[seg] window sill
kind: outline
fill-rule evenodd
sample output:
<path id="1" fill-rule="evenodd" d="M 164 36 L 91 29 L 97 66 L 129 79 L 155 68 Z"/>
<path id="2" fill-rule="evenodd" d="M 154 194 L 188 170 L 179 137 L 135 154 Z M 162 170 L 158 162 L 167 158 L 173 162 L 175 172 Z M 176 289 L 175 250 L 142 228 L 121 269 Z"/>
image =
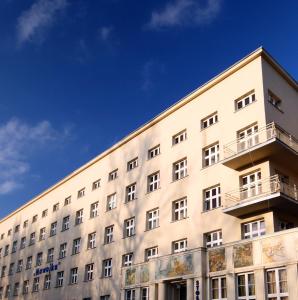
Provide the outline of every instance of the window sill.
<path id="1" fill-rule="evenodd" d="M 218 209 L 223 208 L 222 204 L 221 206 L 218 206 L 218 207 L 207 210 L 204 210 L 200 213 L 204 214 L 202 213 L 207 213 Z"/>
<path id="2" fill-rule="evenodd" d="M 186 217 L 178 220 L 173 220 L 169 223 L 174 223 L 178 222 L 189 219 L 189 216 Z"/>
<path id="3" fill-rule="evenodd" d="M 147 191 L 145 195 L 149 195 L 161 189 L 161 187 L 158 187 L 158 188 L 152 191 Z"/>
<path id="4" fill-rule="evenodd" d="M 185 174 L 185 176 L 178 179 L 173 180 L 171 183 L 179 182 L 180 181 L 190 176 L 189 175 L 188 173 L 186 176 Z"/>
<path id="5" fill-rule="evenodd" d="M 207 166 L 203 166 L 201 169 L 202 170 L 204 170 L 216 165 L 220 163 L 222 161 L 221 160 L 217 161 L 217 162 Z"/>
<path id="6" fill-rule="evenodd" d="M 200 132 L 202 132 L 208 129 L 208 128 L 212 127 L 220 122 L 218 121 L 214 123 L 213 124 L 208 126 L 209 127 L 203 128 L 201 128 Z"/>
<path id="7" fill-rule="evenodd" d="M 151 229 L 145 229 L 144 232 L 149 232 L 159 228 L 161 226 L 156 226 L 158 227 L 155 227 Z"/>
<path id="8" fill-rule="evenodd" d="M 248 104 L 243 107 L 238 109 L 236 108 L 235 107 L 234 113 L 236 113 L 243 110 L 244 109 L 248 107 L 257 102 L 257 99 L 254 99 L 256 100 Z"/>

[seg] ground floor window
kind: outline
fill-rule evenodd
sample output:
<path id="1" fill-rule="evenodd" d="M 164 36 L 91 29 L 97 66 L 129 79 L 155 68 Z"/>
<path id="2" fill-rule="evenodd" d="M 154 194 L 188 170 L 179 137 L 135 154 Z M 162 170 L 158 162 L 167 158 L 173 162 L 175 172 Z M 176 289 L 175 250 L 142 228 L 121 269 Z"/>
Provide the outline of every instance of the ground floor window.
<path id="1" fill-rule="evenodd" d="M 141 290 L 141 300 L 149 300 L 149 287 L 142 287 Z"/>
<path id="2" fill-rule="evenodd" d="M 227 300 L 227 296 L 226 281 L 226 277 L 222 276 L 223 277 L 216 277 L 211 279 L 211 299 L 214 300 Z"/>
<path id="3" fill-rule="evenodd" d="M 255 292 L 255 284 L 254 273 L 245 273 L 241 274 L 238 274 L 237 277 L 237 284 L 238 300 L 254 300 L 256 299 Z"/>
<path id="4" fill-rule="evenodd" d="M 135 289 L 128 289 L 126 290 L 125 291 L 125 300 L 136 300 L 135 295 L 136 294 Z"/>
<path id="5" fill-rule="evenodd" d="M 287 276 L 286 269 L 284 268 L 276 268 L 274 269 L 270 269 L 266 271 L 266 277 L 267 295 L 267 299 L 280 300 L 288 300 Z"/>

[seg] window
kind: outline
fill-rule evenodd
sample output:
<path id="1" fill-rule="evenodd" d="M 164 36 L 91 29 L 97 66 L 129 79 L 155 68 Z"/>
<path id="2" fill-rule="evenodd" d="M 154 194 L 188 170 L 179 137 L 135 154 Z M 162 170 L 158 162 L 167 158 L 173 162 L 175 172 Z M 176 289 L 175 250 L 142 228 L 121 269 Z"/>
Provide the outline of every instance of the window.
<path id="1" fill-rule="evenodd" d="M 12 229 L 9 229 L 7 235 L 10 236 L 11 236 L 12 232 Z"/>
<path id="2" fill-rule="evenodd" d="M 132 201 L 136 199 L 136 183 L 134 183 L 126 187 L 126 202 L 128 202 Z"/>
<path id="3" fill-rule="evenodd" d="M 242 182 L 240 197 L 242 199 L 253 197 L 261 193 L 262 191 L 261 177 L 261 173 L 260 171 L 256 171 L 254 172 L 249 174 L 241 177 L 241 184 Z"/>
<path id="4" fill-rule="evenodd" d="M 2 266 L 1 273 L 1 277 L 4 277 L 6 272 L 6 266 Z"/>
<path id="5" fill-rule="evenodd" d="M 148 150 L 148 159 L 151 159 L 159 155 L 160 153 L 160 145 L 158 145 Z"/>
<path id="6" fill-rule="evenodd" d="M 29 280 L 25 280 L 23 283 L 23 294 L 28 294 L 29 290 Z"/>
<path id="7" fill-rule="evenodd" d="M 15 233 L 18 233 L 20 230 L 20 225 L 16 225 L 15 228 Z"/>
<path id="8" fill-rule="evenodd" d="M 148 192 L 152 192 L 160 188 L 160 172 L 158 172 L 160 171 L 156 172 L 148 176 Z"/>
<path id="9" fill-rule="evenodd" d="M 52 236 L 56 235 L 57 231 L 57 222 L 55 222 L 51 224 L 50 232 L 50 236 Z"/>
<path id="10" fill-rule="evenodd" d="M 85 188 L 82 188 L 82 189 L 78 191 L 77 196 L 78 199 L 84 197 L 85 195 Z"/>
<path id="11" fill-rule="evenodd" d="M 71 202 L 71 196 L 68 196 L 68 197 L 64 199 L 64 206 L 66 206 L 70 204 Z"/>
<path id="12" fill-rule="evenodd" d="M 20 249 L 24 249 L 26 245 L 26 237 L 23 237 L 21 238 Z"/>
<path id="13" fill-rule="evenodd" d="M 181 142 L 186 140 L 187 138 L 187 133 L 186 129 L 182 131 L 172 137 L 172 145 L 175 145 L 181 143 Z"/>
<path id="14" fill-rule="evenodd" d="M 23 223 L 23 228 L 27 228 L 28 226 L 28 220 L 25 220 Z"/>
<path id="15" fill-rule="evenodd" d="M 204 129 L 209 127 L 214 124 L 218 122 L 218 116 L 217 112 L 214 113 L 205 118 L 201 120 L 201 129 Z"/>
<path id="16" fill-rule="evenodd" d="M 92 190 L 95 190 L 99 188 L 100 186 L 100 179 L 97 180 L 92 183 Z"/>
<path id="17" fill-rule="evenodd" d="M 78 282 L 78 267 L 74 267 L 76 268 L 72 268 L 70 271 L 70 284 L 77 284 Z"/>
<path id="18" fill-rule="evenodd" d="M 92 264 L 87 264 L 85 267 L 85 281 L 89 281 L 93 280 L 94 267 L 94 263 L 90 263 Z"/>
<path id="19" fill-rule="evenodd" d="M 127 171 L 130 171 L 136 168 L 137 166 L 138 168 L 138 158 L 135 158 L 133 159 L 127 163 Z"/>
<path id="20" fill-rule="evenodd" d="M 219 160 L 219 144 L 217 143 L 204 149 L 203 150 L 203 167 L 207 167 L 217 163 Z"/>
<path id="21" fill-rule="evenodd" d="M 118 169 L 117 169 L 113 170 L 113 171 L 109 173 L 108 180 L 111 181 L 115 180 L 118 176 Z"/>
<path id="22" fill-rule="evenodd" d="M 207 248 L 209 248 L 217 246 L 222 245 L 222 231 L 220 230 L 212 232 L 210 232 L 205 234 L 205 243 Z"/>
<path id="23" fill-rule="evenodd" d="M 69 228 L 70 220 L 70 216 L 67 216 L 63 218 L 62 227 L 62 231 L 68 230 Z"/>
<path id="24" fill-rule="evenodd" d="M 75 224 L 76 225 L 78 225 L 82 223 L 83 221 L 83 209 L 79 209 L 81 210 L 76 211 Z"/>
<path id="25" fill-rule="evenodd" d="M 294 228 L 294 223 L 289 221 L 282 220 L 278 220 L 278 230 L 280 231 L 289 229 Z"/>
<path id="26" fill-rule="evenodd" d="M 107 259 L 103 261 L 103 277 L 111 277 L 112 275 L 112 259 Z"/>
<path id="27" fill-rule="evenodd" d="M 149 261 L 150 259 L 158 256 L 158 247 L 156 246 L 154 247 L 153 247 L 145 249 L 145 261 Z"/>
<path id="28" fill-rule="evenodd" d="M 48 248 L 47 261 L 48 263 L 52 263 L 54 259 L 54 248 L 50 248 L 49 250 Z"/>
<path id="29" fill-rule="evenodd" d="M 172 244 L 172 252 L 174 253 L 178 253 L 183 252 L 187 250 L 187 239 L 180 239 L 182 240 L 174 241 Z"/>
<path id="30" fill-rule="evenodd" d="M 149 300 L 149 287 L 142 287 L 141 290 L 141 300 Z"/>
<path id="31" fill-rule="evenodd" d="M 64 243 L 60 245 L 59 254 L 59 259 L 62 259 L 66 257 L 67 245 L 67 243 Z"/>
<path id="32" fill-rule="evenodd" d="M 5 239 L 4 238 L 4 233 L 2 233 L 1 236 L 1 240 Z"/>
<path id="33" fill-rule="evenodd" d="M 73 241 L 72 254 L 74 255 L 80 253 L 81 238 L 76 238 L 78 239 L 74 239 Z"/>
<path id="34" fill-rule="evenodd" d="M 96 232 L 92 232 L 94 233 L 90 233 L 88 236 L 88 244 L 87 249 L 92 249 L 96 247 Z"/>
<path id="35" fill-rule="evenodd" d="M 57 212 L 59 209 L 59 203 L 57 203 L 53 205 L 53 212 Z"/>
<path id="36" fill-rule="evenodd" d="M 10 263 L 8 275 L 10 276 L 13 275 L 14 269 L 14 263 Z"/>
<path id="37" fill-rule="evenodd" d="M 31 245 L 35 244 L 35 232 L 32 232 L 30 235 L 29 245 Z"/>
<path id="38" fill-rule="evenodd" d="M 35 223 L 37 221 L 38 217 L 38 215 L 34 215 L 32 219 L 32 223 Z"/>
<path id="39" fill-rule="evenodd" d="M 117 204 L 117 194 L 115 193 L 112 194 L 107 197 L 107 211 L 111 210 L 115 208 L 116 208 Z"/>
<path id="40" fill-rule="evenodd" d="M 124 237 L 130 237 L 134 235 L 135 235 L 135 217 L 128 219 L 124 221 Z"/>
<path id="41" fill-rule="evenodd" d="M 0 287 L 0 299 L 4 298 L 3 297 L 3 287 Z"/>
<path id="42" fill-rule="evenodd" d="M 236 100 L 235 101 L 235 109 L 236 111 L 241 109 L 256 101 L 255 95 L 254 92 L 252 93 L 247 94 Z"/>
<path id="43" fill-rule="evenodd" d="M 214 300 L 227 300 L 227 296 L 226 281 L 226 277 L 217 277 L 211 279 L 211 299 Z"/>
<path id="44" fill-rule="evenodd" d="M 26 269 L 31 269 L 32 265 L 32 256 L 29 256 L 27 259 L 26 265 Z"/>
<path id="45" fill-rule="evenodd" d="M 173 166 L 173 181 L 181 179 L 187 176 L 187 158 L 185 158 L 179 161 L 174 163 Z"/>
<path id="46" fill-rule="evenodd" d="M 7 256 L 9 253 L 9 245 L 6 245 L 5 248 L 4 252 L 4 256 Z"/>
<path id="47" fill-rule="evenodd" d="M 221 206 L 221 190 L 219 184 L 218 186 L 212 187 L 205 190 L 204 190 L 203 194 L 204 200 L 204 210 L 206 211 L 217 208 Z"/>
<path id="48" fill-rule="evenodd" d="M 266 234 L 265 223 L 264 219 L 260 219 L 262 220 L 259 220 L 243 224 L 243 235 L 244 239 L 250 239 L 248 238 L 258 237 Z"/>
<path id="49" fill-rule="evenodd" d="M 17 272 L 22 272 L 23 268 L 23 259 L 19 259 L 21 260 L 18 260 L 16 273 Z"/>
<path id="50" fill-rule="evenodd" d="M 282 100 L 270 91 L 268 91 L 268 102 L 272 104 L 273 106 L 279 110 L 281 110 Z"/>
<path id="51" fill-rule="evenodd" d="M 126 290 L 125 291 L 125 299 L 123 300 L 136 300 L 136 293 L 135 289 L 128 289 Z"/>
<path id="52" fill-rule="evenodd" d="M 274 269 L 271 269 L 266 271 L 266 277 L 267 295 L 268 299 L 281 300 L 287 300 L 288 298 L 287 276 L 286 270 L 285 268 L 278 268 Z"/>
<path id="53" fill-rule="evenodd" d="M 19 292 L 19 287 L 20 285 L 18 281 L 17 283 L 15 283 L 14 287 L 13 296 L 18 296 Z"/>
<path id="54" fill-rule="evenodd" d="M 32 292 L 38 292 L 39 290 L 39 277 L 35 277 L 34 279 L 33 277 L 33 283 Z"/>
<path id="55" fill-rule="evenodd" d="M 41 252 L 39 252 L 36 257 L 36 266 L 41 266 L 42 264 L 43 253 Z"/>
<path id="56" fill-rule="evenodd" d="M 12 286 L 8 285 L 7 284 L 5 294 L 5 298 L 6 298 L 10 297 L 11 293 L 11 287 Z"/>
<path id="57" fill-rule="evenodd" d="M 258 127 L 258 125 L 256 124 L 254 124 L 250 126 L 237 132 L 237 151 L 240 152 L 250 148 L 254 146 L 259 143 Z"/>
<path id="58" fill-rule="evenodd" d="M 42 212 L 42 218 L 45 218 L 48 214 L 48 209 L 44 210 Z"/>
<path id="59" fill-rule="evenodd" d="M 158 208 L 147 212 L 147 217 L 146 228 L 147 230 L 151 230 L 155 228 L 159 227 L 159 210 Z"/>
<path id="60" fill-rule="evenodd" d="M 133 262 L 133 253 L 126 253 L 128 254 L 124 254 L 122 257 L 122 266 L 124 267 L 131 266 Z"/>
<path id="61" fill-rule="evenodd" d="M 187 198 L 184 198 L 173 202 L 173 221 L 178 221 L 187 218 Z"/>
<path id="62" fill-rule="evenodd" d="M 14 241 L 12 247 L 12 253 L 15 253 L 17 250 L 17 241 Z"/>
<path id="63" fill-rule="evenodd" d="M 100 296 L 100 300 L 110 300 L 110 295 L 103 295 L 105 296 Z"/>
<path id="64" fill-rule="evenodd" d="M 0 248 L 0 259 L 2 255 L 2 249 L 4 248 Z M 1 298 L 0 297 L 0 299 L 1 299 Z"/>
<path id="65" fill-rule="evenodd" d="M 63 286 L 64 276 L 64 271 L 59 271 L 61 272 L 57 272 L 56 286 L 58 287 L 62 287 Z"/>
<path id="66" fill-rule="evenodd" d="M 46 232 L 46 228 L 44 227 L 40 229 L 39 240 L 39 241 L 44 240 L 45 240 Z"/>
<path id="67" fill-rule="evenodd" d="M 96 218 L 94 217 L 98 216 L 98 209 L 99 203 L 98 201 L 96 202 L 91 204 L 90 209 L 90 218 Z"/>
<path id="68" fill-rule="evenodd" d="M 105 228 L 105 244 L 108 244 L 113 242 L 113 237 L 114 225 L 110 226 L 109 226 Z"/>
<path id="69" fill-rule="evenodd" d="M 44 278 L 44 289 L 46 290 L 50 289 L 51 283 L 51 274 L 46 274 Z"/>
<path id="70" fill-rule="evenodd" d="M 238 274 L 237 277 L 237 282 L 238 300 L 254 300 L 256 299 L 255 292 L 255 285 L 254 274 L 252 273 L 244 273 L 242 274 Z"/>

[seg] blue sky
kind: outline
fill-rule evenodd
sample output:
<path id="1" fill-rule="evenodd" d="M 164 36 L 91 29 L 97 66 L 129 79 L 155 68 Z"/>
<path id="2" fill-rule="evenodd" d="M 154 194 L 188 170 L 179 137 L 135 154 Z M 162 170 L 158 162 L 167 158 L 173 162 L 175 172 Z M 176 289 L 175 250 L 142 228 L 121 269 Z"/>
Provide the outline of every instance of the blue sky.
<path id="1" fill-rule="evenodd" d="M 298 1 L 272 1 L 178 0 L 127 1 L 121 0 L 0 0 L 0 218 L 4 216 L 113 144 L 127 134 L 178 100 L 185 95 L 258 47 L 262 45 L 283 65 L 294 78 L 298 79 Z"/>

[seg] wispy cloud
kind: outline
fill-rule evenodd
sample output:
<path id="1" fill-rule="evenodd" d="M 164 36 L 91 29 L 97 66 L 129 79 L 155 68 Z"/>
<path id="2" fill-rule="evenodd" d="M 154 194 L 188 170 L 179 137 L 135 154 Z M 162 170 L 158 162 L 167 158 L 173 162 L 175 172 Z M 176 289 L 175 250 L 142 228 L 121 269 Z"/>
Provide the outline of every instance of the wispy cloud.
<path id="1" fill-rule="evenodd" d="M 100 40 L 104 42 L 108 41 L 110 39 L 112 31 L 113 31 L 113 27 L 111 26 L 103 26 L 98 29 L 98 35 Z"/>
<path id="2" fill-rule="evenodd" d="M 185 26 L 198 26 L 208 24 L 212 22 L 216 18 L 219 13 L 221 9 L 222 0 L 206 0 L 204 4 L 202 0 L 176 0 L 175 2 L 171 2 L 167 3 L 165 7 L 161 10 L 152 12 L 151 18 L 149 22 L 145 27 L 152 30 L 163 29 L 172 27 Z"/>
<path id="3" fill-rule="evenodd" d="M 68 127 L 66 127 L 61 131 L 55 130 L 49 121 L 43 121 L 33 126 L 22 121 L 16 118 L 13 118 L 4 124 L 0 124 L 0 195 L 9 193 L 22 186 L 22 182 L 21 177 L 30 170 L 30 165 L 29 156 L 38 150 L 51 145 L 62 143 L 66 138 L 70 136 L 70 131 Z"/>
<path id="4" fill-rule="evenodd" d="M 32 40 L 37 37 L 42 41 L 44 37 L 45 30 L 52 26 L 59 12 L 61 12 L 67 5 L 67 0 L 38 0 L 34 2 L 30 8 L 22 13 L 18 19 L 17 26 L 17 40 L 19 45 Z"/>

